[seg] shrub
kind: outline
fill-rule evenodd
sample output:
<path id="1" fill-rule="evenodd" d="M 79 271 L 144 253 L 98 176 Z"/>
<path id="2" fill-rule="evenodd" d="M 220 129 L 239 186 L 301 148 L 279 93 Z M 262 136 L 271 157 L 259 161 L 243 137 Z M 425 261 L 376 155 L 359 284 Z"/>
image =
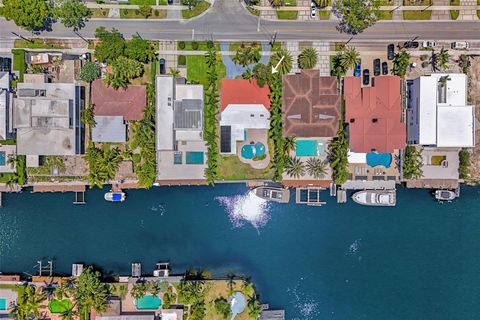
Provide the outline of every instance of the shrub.
<path id="1" fill-rule="evenodd" d="M 261 156 L 255 156 L 251 159 L 254 161 L 258 161 L 263 160 L 266 158 L 266 154 L 265 154 Z"/>
<path id="2" fill-rule="evenodd" d="M 199 46 L 197 41 L 196 43 L 195 41 L 191 43 L 191 46 L 193 50 L 198 50 Z"/>
<path id="3" fill-rule="evenodd" d="M 208 49 L 212 49 L 214 46 L 214 45 L 213 41 L 209 40 L 208 40 L 206 44 Z"/>
<path id="4" fill-rule="evenodd" d="M 140 10 L 136 9 L 135 8 L 135 12 L 134 10 L 135 15 L 140 15 Z"/>
<path id="5" fill-rule="evenodd" d="M 157 18 L 159 15 L 159 10 L 157 9 L 154 10 L 154 14 Z"/>
<path id="6" fill-rule="evenodd" d="M 179 55 L 178 58 L 178 65 L 185 66 L 186 64 L 186 56 L 182 55 Z"/>
<path id="7" fill-rule="evenodd" d="M 470 155 L 470 152 L 466 149 L 462 149 L 459 153 L 459 159 L 460 163 L 459 170 L 459 175 L 460 179 L 465 179 L 469 178 Z"/>
<path id="8" fill-rule="evenodd" d="M 185 42 L 184 41 L 180 41 L 179 43 L 178 41 L 178 47 L 180 50 L 184 50 L 186 45 L 185 46 Z"/>

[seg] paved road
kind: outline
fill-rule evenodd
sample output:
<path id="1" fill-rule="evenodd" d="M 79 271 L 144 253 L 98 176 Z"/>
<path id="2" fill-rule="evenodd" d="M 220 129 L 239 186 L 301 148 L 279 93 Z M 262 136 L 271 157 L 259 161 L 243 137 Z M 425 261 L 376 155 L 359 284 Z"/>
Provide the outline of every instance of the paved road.
<path id="1" fill-rule="evenodd" d="M 95 30 L 99 26 L 110 28 L 115 27 L 127 37 L 138 32 L 142 37 L 150 39 L 191 39 L 193 34 L 195 39 L 234 40 L 269 40 L 276 31 L 278 40 L 335 40 L 344 41 L 350 39 L 350 35 L 340 34 L 336 29 L 337 22 L 333 21 L 273 21 L 261 20 L 260 28 L 257 32 L 258 17 L 250 16 L 237 0 L 216 0 L 214 6 L 204 15 L 189 21 L 173 21 L 94 19 L 88 22 L 86 27 L 80 31 L 81 36 L 92 38 Z M 390 21 L 386 22 L 379 22 L 374 26 L 363 33 L 354 37 L 351 42 L 385 42 L 405 40 L 413 38 L 439 40 L 480 40 L 480 22 L 461 21 L 441 22 L 430 21 L 424 22 Z M 28 37 L 31 33 L 20 30 L 12 23 L 0 18 L 0 37 L 13 38 L 12 31 Z M 55 24 L 52 31 L 42 33 L 41 37 L 77 37 L 74 33 L 59 24 Z"/>

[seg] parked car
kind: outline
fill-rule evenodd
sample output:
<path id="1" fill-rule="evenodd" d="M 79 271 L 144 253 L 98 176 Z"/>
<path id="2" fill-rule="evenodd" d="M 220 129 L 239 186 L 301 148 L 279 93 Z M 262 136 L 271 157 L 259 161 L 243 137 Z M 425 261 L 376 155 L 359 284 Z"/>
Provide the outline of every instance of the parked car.
<path id="1" fill-rule="evenodd" d="M 389 71 L 388 66 L 388 64 L 385 60 L 382 64 L 382 75 L 387 75 Z"/>
<path id="2" fill-rule="evenodd" d="M 0 58 L 0 71 L 4 71 L 3 68 L 3 59 L 5 58 L 1 57 Z"/>
<path id="3" fill-rule="evenodd" d="M 423 41 L 422 46 L 424 48 L 434 48 L 436 44 L 436 42 L 431 40 L 427 40 L 429 41 Z"/>
<path id="4" fill-rule="evenodd" d="M 400 42 L 398 46 L 401 50 L 402 48 L 407 49 L 415 49 L 419 47 L 419 42 L 415 41 L 406 41 L 408 42 L 401 43 Z"/>
<path id="5" fill-rule="evenodd" d="M 168 5 L 173 5 L 173 0 L 169 0 L 167 1 Z"/>
<path id="6" fill-rule="evenodd" d="M 160 74 L 166 74 L 166 66 L 165 59 L 161 58 L 159 61 L 159 64 Z"/>
<path id="7" fill-rule="evenodd" d="M 354 71 L 354 76 L 356 77 L 360 77 L 361 75 L 361 62 L 357 62 L 359 63 L 356 63 Z"/>
<path id="8" fill-rule="evenodd" d="M 380 59 L 374 59 L 373 64 L 374 72 L 374 76 L 379 76 L 381 72 L 381 64 Z"/>
<path id="9" fill-rule="evenodd" d="M 451 44 L 451 48 L 454 49 L 461 50 L 470 48 L 469 47 L 469 43 L 465 41 L 456 41 L 458 42 L 454 42 Z"/>
<path id="10" fill-rule="evenodd" d="M 387 56 L 388 60 L 393 60 L 394 56 L 394 52 L 395 48 L 394 44 L 389 44 L 387 47 Z"/>
<path id="11" fill-rule="evenodd" d="M 311 17 L 314 18 L 316 17 L 316 6 L 315 2 L 311 2 Z"/>
<path id="12" fill-rule="evenodd" d="M 363 72 L 363 85 L 368 85 L 370 82 L 370 76 L 369 69 L 364 69 Z"/>

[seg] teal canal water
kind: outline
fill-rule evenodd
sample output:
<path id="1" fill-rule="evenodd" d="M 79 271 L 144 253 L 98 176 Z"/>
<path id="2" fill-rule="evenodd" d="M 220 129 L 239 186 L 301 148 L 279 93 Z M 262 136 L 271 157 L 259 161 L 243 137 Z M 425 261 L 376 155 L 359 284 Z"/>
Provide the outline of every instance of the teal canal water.
<path id="1" fill-rule="evenodd" d="M 460 200 L 450 204 L 438 204 L 423 190 L 399 190 L 397 208 L 369 208 L 356 205 L 351 201 L 346 205 L 338 205 L 329 197 L 327 206 L 313 207 L 261 203 L 246 196 L 248 190 L 242 185 L 219 185 L 214 187 L 163 187 L 145 191 L 129 191 L 127 201 L 122 204 L 104 202 L 102 190 L 88 191 L 86 206 L 73 206 L 73 194 L 30 194 L 8 195 L 4 197 L 5 207 L 0 210 L 0 271 L 33 273 L 36 260 L 54 258 L 56 272 L 70 273 L 72 262 L 95 263 L 111 273 L 129 273 L 131 261 L 142 261 L 144 272 L 150 273 L 158 260 L 170 260 L 175 271 L 181 272 L 190 266 L 205 267 L 220 275 L 232 270 L 239 274 L 251 275 L 260 292 L 261 299 L 272 306 L 286 309 L 288 319 L 449 319 L 480 319 L 480 208 L 478 188 L 463 188 Z"/>

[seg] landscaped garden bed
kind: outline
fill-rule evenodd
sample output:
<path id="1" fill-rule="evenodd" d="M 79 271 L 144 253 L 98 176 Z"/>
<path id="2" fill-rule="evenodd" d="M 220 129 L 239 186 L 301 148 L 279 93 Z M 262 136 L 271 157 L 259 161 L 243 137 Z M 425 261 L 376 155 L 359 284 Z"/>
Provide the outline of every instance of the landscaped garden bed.
<path id="1" fill-rule="evenodd" d="M 210 7 L 210 4 L 207 2 L 203 0 L 202 1 L 198 3 L 198 5 L 189 9 L 182 10 L 182 17 L 185 19 L 189 19 L 195 17 L 199 15 L 205 11 Z"/>
<path id="2" fill-rule="evenodd" d="M 298 11 L 288 10 L 278 10 L 277 12 L 276 10 L 277 17 L 278 19 L 283 20 L 296 20 L 298 15 Z"/>

